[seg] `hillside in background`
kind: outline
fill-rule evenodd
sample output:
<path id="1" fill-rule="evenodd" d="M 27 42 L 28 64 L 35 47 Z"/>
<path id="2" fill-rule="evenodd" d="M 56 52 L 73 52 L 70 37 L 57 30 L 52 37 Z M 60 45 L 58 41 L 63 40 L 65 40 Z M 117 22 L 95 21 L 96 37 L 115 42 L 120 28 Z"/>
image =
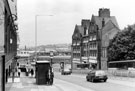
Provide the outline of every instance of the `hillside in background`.
<path id="1" fill-rule="evenodd" d="M 71 44 L 65 44 L 67 43 L 63 44 L 57 44 L 43 45 L 37 46 L 37 50 L 43 51 L 48 50 L 57 50 L 62 51 L 60 50 L 67 51 L 71 51 Z M 35 50 L 35 47 L 29 47 L 25 46 L 25 47 L 19 49 Z"/>

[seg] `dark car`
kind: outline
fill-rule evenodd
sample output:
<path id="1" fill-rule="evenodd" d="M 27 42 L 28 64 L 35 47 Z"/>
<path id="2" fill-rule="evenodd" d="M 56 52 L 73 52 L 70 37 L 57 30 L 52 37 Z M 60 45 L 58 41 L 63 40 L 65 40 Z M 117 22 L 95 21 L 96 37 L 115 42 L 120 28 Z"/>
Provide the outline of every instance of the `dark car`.
<path id="1" fill-rule="evenodd" d="M 20 65 L 19 68 L 21 71 L 22 72 L 26 72 L 26 66 L 24 65 Z"/>
<path id="2" fill-rule="evenodd" d="M 106 71 L 100 70 L 94 70 L 90 71 L 86 76 L 86 80 L 88 81 L 92 81 L 91 82 L 103 80 L 105 82 L 106 82 L 108 78 L 105 72 Z"/>

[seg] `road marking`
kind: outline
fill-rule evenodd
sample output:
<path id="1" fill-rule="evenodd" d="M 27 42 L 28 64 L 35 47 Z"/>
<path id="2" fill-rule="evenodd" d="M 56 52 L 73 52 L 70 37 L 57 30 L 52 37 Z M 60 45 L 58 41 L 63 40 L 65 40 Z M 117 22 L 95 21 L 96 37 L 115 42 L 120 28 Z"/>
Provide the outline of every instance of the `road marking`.
<path id="1" fill-rule="evenodd" d="M 58 88 L 58 87 L 64 91 L 94 91 L 94 90 L 86 88 L 83 87 L 69 82 L 58 79 L 55 79 L 55 80 L 57 83 L 58 84 L 55 84 L 57 88 Z M 57 82 L 61 82 L 59 83 Z"/>

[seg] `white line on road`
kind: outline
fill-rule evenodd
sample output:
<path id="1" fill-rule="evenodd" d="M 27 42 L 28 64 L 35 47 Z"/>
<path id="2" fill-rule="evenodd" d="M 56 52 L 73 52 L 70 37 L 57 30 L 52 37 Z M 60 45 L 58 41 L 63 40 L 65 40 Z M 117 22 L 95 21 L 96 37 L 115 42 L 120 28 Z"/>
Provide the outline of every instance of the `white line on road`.
<path id="1" fill-rule="evenodd" d="M 64 90 L 62 91 L 94 91 L 94 90 L 86 88 L 83 87 L 69 82 L 58 79 L 55 79 L 56 83 L 55 85 L 58 89 L 58 87 L 62 89 Z"/>

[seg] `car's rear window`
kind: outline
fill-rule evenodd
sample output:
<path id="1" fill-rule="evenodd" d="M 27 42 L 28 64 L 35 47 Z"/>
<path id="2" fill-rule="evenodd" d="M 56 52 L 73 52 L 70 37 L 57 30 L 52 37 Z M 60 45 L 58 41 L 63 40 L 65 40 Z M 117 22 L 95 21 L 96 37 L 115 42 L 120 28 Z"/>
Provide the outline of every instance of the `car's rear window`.
<path id="1" fill-rule="evenodd" d="M 107 74 L 103 71 L 96 71 L 96 75 L 99 76 L 105 75 Z"/>

